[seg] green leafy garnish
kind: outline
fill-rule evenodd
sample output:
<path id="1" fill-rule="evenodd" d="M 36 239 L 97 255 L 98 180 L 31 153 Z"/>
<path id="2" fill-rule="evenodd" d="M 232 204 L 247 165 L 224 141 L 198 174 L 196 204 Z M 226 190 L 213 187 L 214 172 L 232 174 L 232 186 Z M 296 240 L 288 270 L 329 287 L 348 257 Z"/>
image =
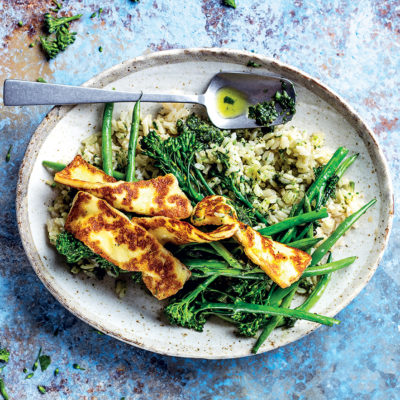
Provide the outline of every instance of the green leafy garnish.
<path id="1" fill-rule="evenodd" d="M 235 102 L 235 100 L 228 96 L 225 96 L 223 100 L 224 103 L 229 104 L 234 104 Z"/>
<path id="2" fill-rule="evenodd" d="M 45 371 L 51 363 L 51 359 L 50 356 L 46 355 L 41 355 L 39 358 L 40 368 L 41 366 L 41 371 Z"/>
<path id="3" fill-rule="evenodd" d="M 42 385 L 38 385 L 37 387 L 38 391 L 42 394 L 45 394 L 46 392 L 45 386 L 44 388 Z"/>
<path id="4" fill-rule="evenodd" d="M 57 376 L 59 373 L 59 368 L 56 368 L 54 371 L 54 376 Z"/>
<path id="5" fill-rule="evenodd" d="M 261 64 L 256 63 L 252 60 L 249 60 L 247 64 L 248 67 L 259 68 L 261 67 Z"/>
<path id="6" fill-rule="evenodd" d="M 10 145 L 6 155 L 5 160 L 7 162 L 9 162 L 11 158 L 11 153 L 13 145 Z M 0 351 L 0 357 L 1 355 L 1 349 Z"/>
<path id="7" fill-rule="evenodd" d="M 10 354 L 8 350 L 4 348 L 5 349 L 0 349 L 0 362 L 8 363 Z"/>
<path id="8" fill-rule="evenodd" d="M 3 379 L 0 378 L 0 393 L 2 396 L 4 400 L 9 400 L 9 398 L 5 388 L 5 385 Z"/>
<path id="9" fill-rule="evenodd" d="M 226 6 L 231 7 L 236 9 L 236 1 L 234 0 L 223 0 L 223 4 Z"/>
<path id="10" fill-rule="evenodd" d="M 79 370 L 85 370 L 85 368 L 81 367 L 79 364 L 75 363 L 74 362 L 73 367 L 74 369 Z"/>
<path id="11" fill-rule="evenodd" d="M 37 77 L 37 82 L 43 83 L 47 83 L 47 82 L 44 78 L 40 77 L 38 79 Z"/>

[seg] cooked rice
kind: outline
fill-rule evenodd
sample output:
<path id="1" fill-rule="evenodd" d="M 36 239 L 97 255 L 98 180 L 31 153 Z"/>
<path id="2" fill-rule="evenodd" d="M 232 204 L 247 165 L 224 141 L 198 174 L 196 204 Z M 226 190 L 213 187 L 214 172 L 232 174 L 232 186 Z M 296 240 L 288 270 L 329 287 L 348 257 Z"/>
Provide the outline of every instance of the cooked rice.
<path id="1" fill-rule="evenodd" d="M 205 174 L 216 164 L 220 171 L 223 167 L 218 161 L 218 152 L 227 156 L 231 167 L 228 173 L 235 172 L 238 179 L 244 178 L 238 183 L 242 191 L 256 197 L 253 201 L 254 207 L 267 216 L 272 225 L 288 217 L 292 206 L 300 200 L 314 179 L 314 168 L 327 163 L 334 152 L 324 146 L 324 134 L 320 132 L 307 132 L 290 125 L 278 126 L 272 133 L 262 133 L 262 129 L 240 130 L 231 132 L 219 146 L 214 144 L 211 148 L 197 153 L 195 166 Z M 346 178 L 342 178 L 338 184 L 335 198 L 329 200 L 326 206 L 330 217 L 322 220 L 316 232 L 318 237 L 327 238 L 344 219 L 362 206 L 362 195 L 354 190 L 354 184 Z M 190 112 L 181 104 L 164 104 L 160 112 L 154 117 L 148 113 L 141 120 L 139 135 L 147 135 L 150 130 L 155 130 L 164 139 L 177 134 L 176 125 L 177 119 L 186 119 Z M 122 172 L 126 168 L 131 116 L 131 112 L 123 111 L 117 120 L 112 120 L 113 146 L 113 168 Z M 63 228 L 72 200 L 69 189 L 62 185 L 56 184 L 58 194 L 49 210 L 51 218 L 47 222 L 50 241 L 55 244 L 56 238 Z M 101 131 L 90 136 L 83 141 L 80 150 L 82 157 L 91 164 L 101 167 Z M 140 153 L 140 144 L 136 158 L 137 175 L 139 179 L 149 179 L 159 175 L 158 169 L 154 167 L 152 160 Z M 72 267 L 72 272 L 76 273 L 82 270 L 91 277 L 96 264 L 82 265 Z M 218 178 L 212 178 L 208 183 L 223 195 Z"/>

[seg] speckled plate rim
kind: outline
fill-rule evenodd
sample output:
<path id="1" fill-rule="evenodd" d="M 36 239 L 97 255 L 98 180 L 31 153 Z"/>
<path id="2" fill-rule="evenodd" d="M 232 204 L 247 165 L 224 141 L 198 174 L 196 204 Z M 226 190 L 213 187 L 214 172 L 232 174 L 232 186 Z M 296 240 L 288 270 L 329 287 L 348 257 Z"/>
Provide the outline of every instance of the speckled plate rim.
<path id="1" fill-rule="evenodd" d="M 332 317 L 347 306 L 360 292 L 372 277 L 382 257 L 388 242 L 393 220 L 394 205 L 392 184 L 388 166 L 383 153 L 373 132 L 349 104 L 337 94 L 318 80 L 298 69 L 271 58 L 245 51 L 215 48 L 194 48 L 186 49 L 169 50 L 137 57 L 114 66 L 100 73 L 82 85 L 88 87 L 103 87 L 117 79 L 123 78 L 136 70 L 144 69 L 162 63 L 172 63 L 179 62 L 179 58 L 186 57 L 205 62 L 209 57 L 215 61 L 223 61 L 240 64 L 245 60 L 251 59 L 267 68 L 278 71 L 288 79 L 301 80 L 303 86 L 331 105 L 342 115 L 347 119 L 357 132 L 362 132 L 368 139 L 367 146 L 373 147 L 374 161 L 381 164 L 384 179 L 380 182 L 381 192 L 388 196 L 388 205 L 382 228 L 383 234 L 379 252 L 376 257 L 374 265 L 370 266 L 363 280 L 358 282 L 350 296 L 338 302 L 334 308 L 327 314 Z M 24 249 L 31 264 L 36 274 L 53 296 L 68 310 L 83 321 L 106 334 L 129 344 L 157 353 L 172 356 L 202 358 L 195 352 L 182 354 L 178 352 L 164 352 L 154 347 L 144 345 L 120 334 L 114 332 L 96 321 L 92 320 L 75 308 L 63 294 L 52 286 L 44 271 L 44 266 L 34 245 L 29 222 L 27 198 L 28 198 L 28 186 L 32 170 L 41 146 L 56 124 L 71 110 L 74 106 L 55 106 L 46 116 L 36 130 L 31 139 L 28 146 L 20 168 L 16 196 L 16 206 L 18 227 Z M 312 324 L 310 329 L 296 339 L 288 340 L 284 345 L 300 339 L 318 328 L 320 324 Z M 208 359 L 234 358 L 245 356 L 232 354 L 232 356 L 209 356 Z M 274 345 L 269 351 L 282 346 Z"/>

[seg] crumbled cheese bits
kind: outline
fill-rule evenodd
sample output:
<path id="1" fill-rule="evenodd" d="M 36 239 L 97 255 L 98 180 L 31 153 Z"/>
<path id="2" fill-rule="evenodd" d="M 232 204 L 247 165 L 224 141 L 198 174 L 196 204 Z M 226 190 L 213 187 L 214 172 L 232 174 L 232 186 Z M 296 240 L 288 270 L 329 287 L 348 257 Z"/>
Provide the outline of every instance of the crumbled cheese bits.
<path id="1" fill-rule="evenodd" d="M 65 229 L 86 245 L 94 252 L 124 270 L 142 272 L 143 281 L 147 287 L 156 298 L 161 300 L 173 295 L 179 291 L 190 276 L 190 271 L 167 250 L 163 247 L 155 237 L 135 222 L 131 222 L 128 218 L 105 201 L 83 191 L 79 191 L 74 200 L 65 224 Z"/>
<path id="2" fill-rule="evenodd" d="M 112 177 L 109 176 L 99 169 L 88 163 L 78 154 L 71 163 L 61 171 L 55 174 L 54 180 L 59 183 L 90 193 L 96 197 L 104 199 L 113 206 L 118 209 L 143 215 L 156 216 L 164 216 L 177 219 L 184 219 L 190 217 L 193 209 L 189 200 L 179 187 L 177 180 L 172 174 L 169 174 L 152 179 L 133 182 L 118 181 Z"/>
<path id="3" fill-rule="evenodd" d="M 239 243 L 243 246 L 245 253 L 250 260 L 257 265 L 275 282 L 282 288 L 288 287 L 299 279 L 311 260 L 311 256 L 305 252 L 266 238 L 249 226 L 237 220 L 235 211 L 232 206 L 228 204 L 227 199 L 221 196 L 208 196 L 198 203 L 195 208 L 191 218 L 192 223 L 197 226 L 208 225 L 236 224 L 237 229 L 233 237 Z"/>

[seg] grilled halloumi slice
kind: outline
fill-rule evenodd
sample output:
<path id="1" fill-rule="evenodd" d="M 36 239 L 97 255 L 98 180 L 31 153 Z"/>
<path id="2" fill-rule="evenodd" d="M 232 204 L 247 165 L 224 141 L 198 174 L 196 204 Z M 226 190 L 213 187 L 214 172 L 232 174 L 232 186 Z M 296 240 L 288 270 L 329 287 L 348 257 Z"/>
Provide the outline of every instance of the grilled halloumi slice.
<path id="1" fill-rule="evenodd" d="M 203 232 L 187 222 L 169 218 L 167 217 L 153 217 L 149 218 L 132 218 L 132 222 L 134 222 L 141 226 L 154 236 L 161 244 L 170 243 L 177 245 L 192 243 L 207 243 L 230 238 L 235 234 L 238 228 L 237 223 L 226 224 L 219 227 L 211 232 Z"/>
<path id="2" fill-rule="evenodd" d="M 144 215 L 156 216 L 157 215 L 165 216 L 177 219 L 183 219 L 188 218 L 191 214 L 193 209 L 189 200 L 179 187 L 177 179 L 171 173 L 154 179 L 131 182 L 117 181 L 99 169 L 88 163 L 78 154 L 71 163 L 61 171 L 55 174 L 54 180 L 59 183 L 81 190 L 88 192 L 99 198 L 104 199 L 115 208 Z"/>
<path id="3" fill-rule="evenodd" d="M 236 214 L 232 206 L 230 206 L 225 198 L 221 196 L 208 196 L 198 203 L 195 208 L 191 218 L 192 223 L 197 226 L 206 225 L 215 225 L 236 223 L 238 228 L 233 237 L 236 241 L 242 245 L 247 256 L 251 261 L 257 265 L 275 282 L 282 288 L 288 287 L 299 279 L 311 260 L 311 256 L 303 251 L 269 239 L 263 236 L 252 228 L 237 220 Z"/>
<path id="4" fill-rule="evenodd" d="M 159 300 L 164 299 L 178 292 L 189 278 L 191 274 L 186 267 L 158 242 L 156 238 L 139 225 L 129 220 L 125 215 L 114 208 L 105 201 L 83 191 L 79 191 L 74 199 L 72 207 L 68 215 L 65 225 L 65 229 L 86 245 L 94 252 L 124 270 L 142 272 L 143 281 L 154 296 Z"/>

